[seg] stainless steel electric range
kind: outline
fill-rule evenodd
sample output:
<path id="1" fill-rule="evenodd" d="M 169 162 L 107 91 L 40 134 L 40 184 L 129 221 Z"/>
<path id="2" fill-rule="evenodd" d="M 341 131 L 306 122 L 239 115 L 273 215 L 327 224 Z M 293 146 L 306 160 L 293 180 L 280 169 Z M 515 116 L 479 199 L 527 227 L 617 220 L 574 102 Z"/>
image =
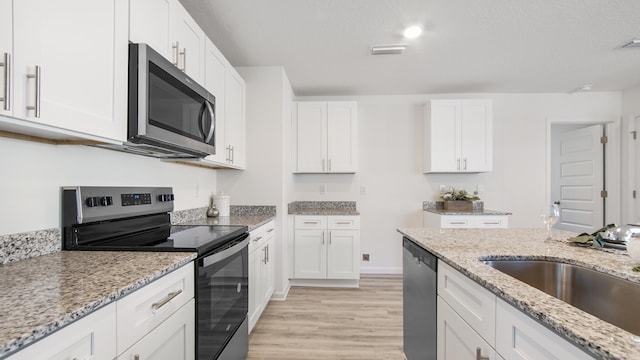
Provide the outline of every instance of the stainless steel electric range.
<path id="1" fill-rule="evenodd" d="M 213 226 L 181 225 L 171 225 L 169 212 L 173 210 L 174 195 L 171 187 L 81 187 L 62 188 L 62 250 L 157 251 L 191 251 L 199 253 L 195 264 L 196 314 L 196 352 L 198 360 L 229 359 L 245 359 L 248 351 L 248 327 L 247 323 L 248 301 L 248 227 L 220 225 Z"/>

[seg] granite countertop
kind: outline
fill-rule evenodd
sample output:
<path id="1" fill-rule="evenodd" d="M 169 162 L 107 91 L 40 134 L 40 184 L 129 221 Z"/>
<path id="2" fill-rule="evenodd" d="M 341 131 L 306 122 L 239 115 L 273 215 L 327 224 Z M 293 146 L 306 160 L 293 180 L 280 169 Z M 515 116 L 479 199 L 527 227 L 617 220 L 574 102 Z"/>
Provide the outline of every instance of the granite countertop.
<path id="1" fill-rule="evenodd" d="M 360 215 L 356 207 L 356 201 L 296 201 L 288 204 L 288 214 L 293 215 L 320 215 L 355 216 Z"/>
<path id="2" fill-rule="evenodd" d="M 559 240 L 548 243 L 542 242 L 546 237 L 546 229 L 447 229 L 403 228 L 398 231 L 433 253 L 439 258 L 466 275 L 512 305 L 565 337 L 575 345 L 597 358 L 612 359 L 640 359 L 640 344 L 633 340 L 640 337 L 595 317 L 486 265 L 478 259 L 519 259 L 554 260 L 582 266 L 640 283 L 640 273 L 633 272 L 632 268 L 636 265 L 624 252 L 611 250 L 607 251 L 578 247 L 565 240 Z M 552 230 L 554 239 L 566 239 L 576 234 L 568 232 Z"/>
<path id="3" fill-rule="evenodd" d="M 511 212 L 502 211 L 485 209 L 483 201 L 474 201 L 472 204 L 473 209 L 470 211 L 459 211 L 445 210 L 444 206 L 442 201 L 423 201 L 423 211 L 434 213 L 440 215 L 458 215 L 462 216 L 471 215 L 481 215 L 498 216 L 511 215 Z"/>
<path id="4" fill-rule="evenodd" d="M 0 303 L 0 357 L 31 343 L 49 334 L 87 314 L 130 293 L 152 281 L 190 262 L 196 257 L 196 253 L 180 252 L 154 252 L 62 251 L 46 255 L 0 265 L 0 280 L 3 292 Z"/>
<path id="5" fill-rule="evenodd" d="M 221 217 L 213 218 L 203 218 L 182 223 L 179 225 L 243 225 L 248 226 L 249 232 L 257 228 L 274 219 L 275 219 L 275 215 L 232 215 L 230 216 Z"/>

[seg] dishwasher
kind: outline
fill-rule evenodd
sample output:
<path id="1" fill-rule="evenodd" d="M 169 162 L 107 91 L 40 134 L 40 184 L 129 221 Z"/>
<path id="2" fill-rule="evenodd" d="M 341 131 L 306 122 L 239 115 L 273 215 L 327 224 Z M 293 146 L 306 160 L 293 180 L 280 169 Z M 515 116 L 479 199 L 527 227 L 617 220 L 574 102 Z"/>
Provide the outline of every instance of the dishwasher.
<path id="1" fill-rule="evenodd" d="M 407 360 L 435 360 L 437 355 L 436 343 L 437 339 L 437 311 L 436 307 L 437 299 L 437 257 L 405 237 L 403 241 L 403 347 Z"/>

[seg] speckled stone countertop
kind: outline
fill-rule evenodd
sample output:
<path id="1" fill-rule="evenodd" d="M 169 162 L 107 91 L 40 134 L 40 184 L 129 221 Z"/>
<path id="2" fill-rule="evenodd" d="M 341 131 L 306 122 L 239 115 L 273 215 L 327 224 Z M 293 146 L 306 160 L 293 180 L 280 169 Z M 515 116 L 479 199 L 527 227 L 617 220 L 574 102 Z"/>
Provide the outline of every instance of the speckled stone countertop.
<path id="1" fill-rule="evenodd" d="M 554 260 L 582 266 L 640 283 L 640 273 L 633 272 L 632 268 L 636 265 L 624 252 L 616 251 L 606 252 L 590 248 L 581 248 L 562 240 L 545 243 L 546 229 L 449 229 L 445 230 L 418 228 L 403 228 L 398 231 L 433 253 L 439 258 L 466 275 L 512 305 L 561 335 L 596 358 L 611 359 L 640 359 L 640 344 L 633 340 L 639 337 L 595 317 L 486 265 L 478 260 L 499 259 L 521 259 Z M 576 234 L 553 230 L 553 239 L 566 239 Z"/>
<path id="2" fill-rule="evenodd" d="M 297 201 L 288 204 L 288 214 L 295 215 L 344 215 L 348 216 L 355 215 L 360 215 L 357 210 L 355 201 Z"/>
<path id="3" fill-rule="evenodd" d="M 473 209 L 470 211 L 454 211 L 444 210 L 443 203 L 442 201 L 423 201 L 423 210 L 426 211 L 441 215 L 483 215 L 496 216 L 511 215 L 512 213 L 504 211 L 500 211 L 494 210 L 484 209 L 484 205 L 482 201 L 473 201 Z"/>
<path id="4" fill-rule="evenodd" d="M 132 292 L 150 282 L 182 266 L 195 259 L 197 253 L 137 252 L 105 252 L 63 251 L 46 255 L 0 265 L 0 283 L 2 287 L 0 298 L 0 358 L 53 332 L 87 314 Z"/>
<path id="5" fill-rule="evenodd" d="M 251 231 L 276 218 L 276 206 L 232 205 L 230 208 L 230 216 L 211 218 L 204 216 L 181 223 L 179 225 L 243 225 L 248 226 L 250 232 Z"/>

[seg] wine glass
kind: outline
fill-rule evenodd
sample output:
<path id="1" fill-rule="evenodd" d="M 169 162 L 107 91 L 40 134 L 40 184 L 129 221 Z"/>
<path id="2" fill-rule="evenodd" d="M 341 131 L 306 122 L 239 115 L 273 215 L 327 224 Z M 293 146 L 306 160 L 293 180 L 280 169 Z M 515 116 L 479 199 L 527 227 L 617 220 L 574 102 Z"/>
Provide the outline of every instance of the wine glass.
<path id="1" fill-rule="evenodd" d="M 544 241 L 547 242 L 552 240 L 551 233 L 551 227 L 556 224 L 560 217 L 560 212 L 559 205 L 554 203 L 550 205 L 547 212 L 542 212 L 541 217 L 542 222 L 546 225 L 547 231 L 547 237 Z"/>

